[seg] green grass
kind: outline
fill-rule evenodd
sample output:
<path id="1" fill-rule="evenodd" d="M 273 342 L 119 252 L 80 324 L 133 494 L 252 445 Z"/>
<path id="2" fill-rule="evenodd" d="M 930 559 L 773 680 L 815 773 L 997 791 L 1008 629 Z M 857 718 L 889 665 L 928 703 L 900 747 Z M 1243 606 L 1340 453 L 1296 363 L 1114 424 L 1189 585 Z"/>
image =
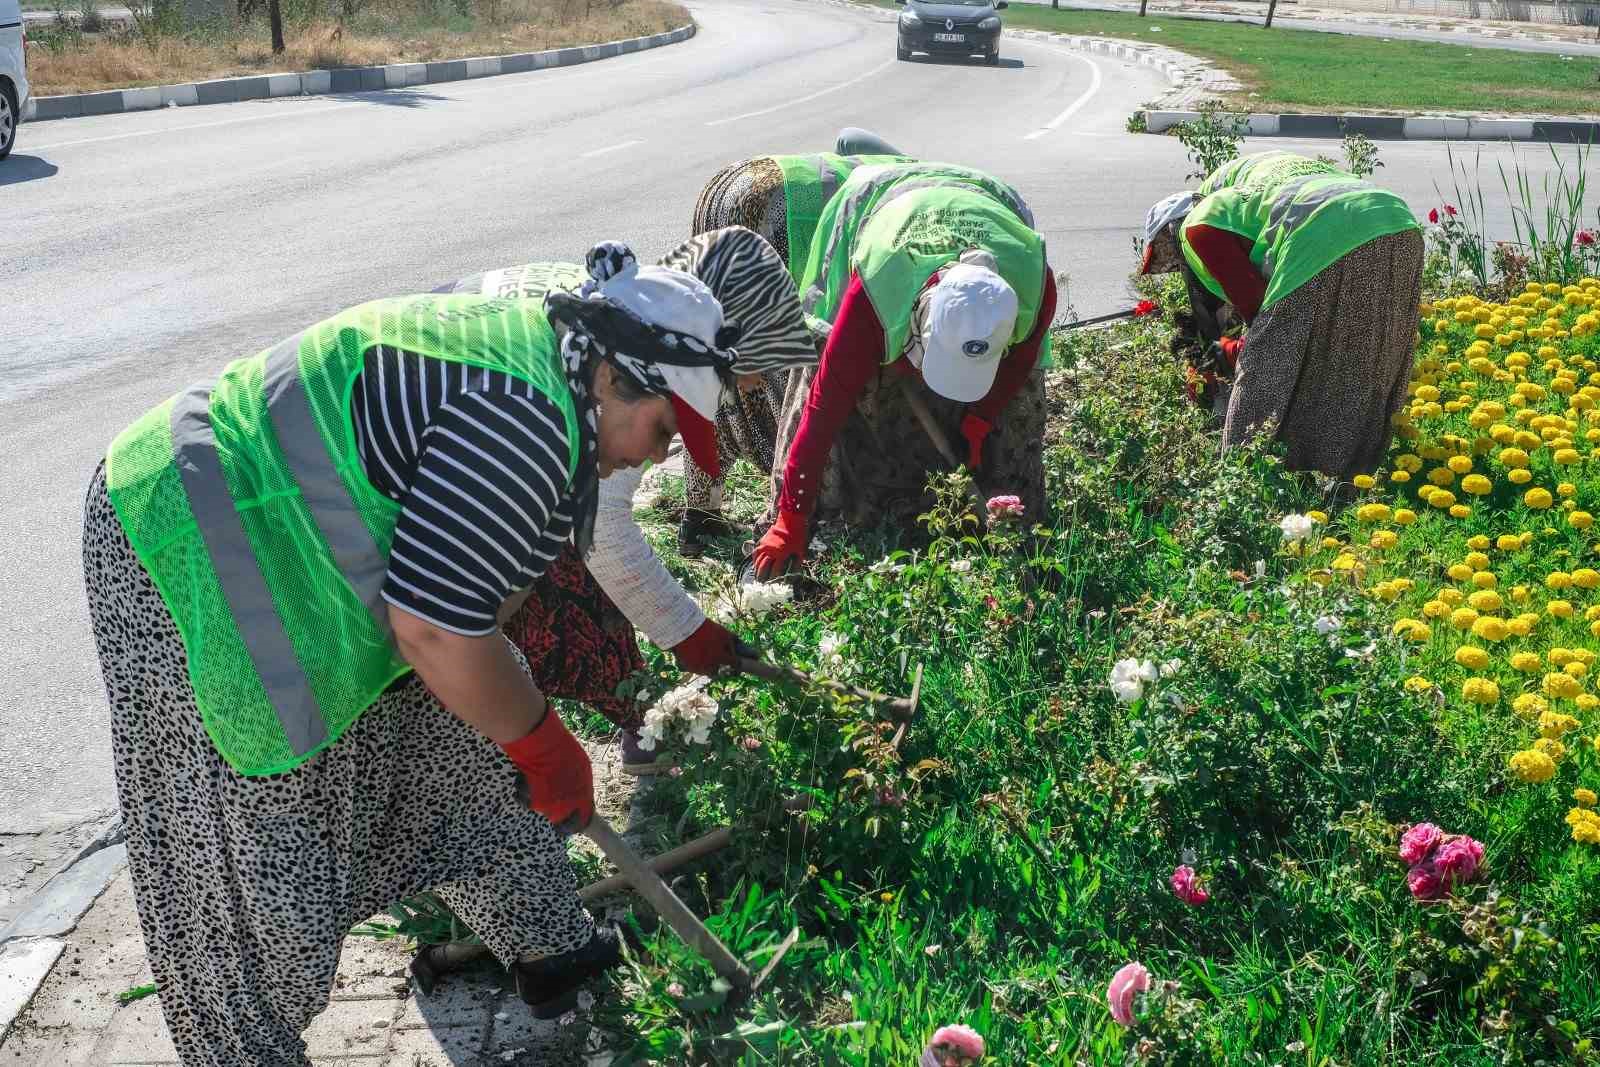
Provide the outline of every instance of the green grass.
<path id="1" fill-rule="evenodd" d="M 1258 23 L 1224 22 L 1166 17 L 1141 18 L 1130 13 L 1050 9 L 1031 4 L 1016 4 L 1003 13 L 1007 27 L 1120 38 L 1168 46 L 1212 61 L 1232 73 L 1245 87 L 1238 102 L 1258 111 L 1474 111 L 1575 115 L 1600 113 L 1600 61 L 1588 56 L 1565 61 L 1554 55 L 1432 43 L 1397 41 L 1284 29 L 1263 30 Z"/>

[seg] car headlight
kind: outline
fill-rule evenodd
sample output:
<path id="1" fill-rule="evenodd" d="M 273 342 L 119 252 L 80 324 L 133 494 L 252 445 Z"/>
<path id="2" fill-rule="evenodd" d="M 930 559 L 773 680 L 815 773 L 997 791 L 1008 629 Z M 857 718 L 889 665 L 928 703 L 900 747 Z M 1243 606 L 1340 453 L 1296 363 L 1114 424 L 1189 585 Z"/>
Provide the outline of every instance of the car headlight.
<path id="1" fill-rule="evenodd" d="M 979 22 L 978 28 L 983 31 L 995 31 L 1001 29 L 1001 19 L 997 16 L 992 16 L 986 18 Z"/>
<path id="2" fill-rule="evenodd" d="M 901 14 L 899 23 L 903 26 L 914 28 L 920 25 L 922 20 L 915 14 L 909 11 Z"/>

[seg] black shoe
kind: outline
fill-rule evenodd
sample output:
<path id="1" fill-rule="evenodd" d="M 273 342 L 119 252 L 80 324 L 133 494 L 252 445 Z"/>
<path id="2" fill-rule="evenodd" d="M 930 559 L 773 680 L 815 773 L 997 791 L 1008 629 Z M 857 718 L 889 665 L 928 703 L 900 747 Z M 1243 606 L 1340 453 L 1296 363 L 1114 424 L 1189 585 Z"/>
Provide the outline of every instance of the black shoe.
<path id="1" fill-rule="evenodd" d="M 533 961 L 517 961 L 511 969 L 517 992 L 530 1007 L 533 1015 L 542 1020 L 554 1019 L 576 1008 L 578 992 L 587 982 L 622 962 L 621 939 L 614 926 L 597 926 L 590 942 L 579 949 Z"/>
<path id="2" fill-rule="evenodd" d="M 704 554 L 707 539 L 731 535 L 737 532 L 736 527 L 719 513 L 687 508 L 680 523 L 678 534 L 678 550 L 680 555 L 686 558 L 697 558 Z"/>

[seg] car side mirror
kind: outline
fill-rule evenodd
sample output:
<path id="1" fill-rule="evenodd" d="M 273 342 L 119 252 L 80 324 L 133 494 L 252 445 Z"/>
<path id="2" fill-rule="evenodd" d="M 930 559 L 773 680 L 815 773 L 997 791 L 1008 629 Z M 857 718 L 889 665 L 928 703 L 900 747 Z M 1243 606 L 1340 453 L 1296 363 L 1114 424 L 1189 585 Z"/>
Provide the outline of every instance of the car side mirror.
<path id="1" fill-rule="evenodd" d="M 1009 7 L 1008 0 L 996 0 L 994 5 L 997 11 Z"/>

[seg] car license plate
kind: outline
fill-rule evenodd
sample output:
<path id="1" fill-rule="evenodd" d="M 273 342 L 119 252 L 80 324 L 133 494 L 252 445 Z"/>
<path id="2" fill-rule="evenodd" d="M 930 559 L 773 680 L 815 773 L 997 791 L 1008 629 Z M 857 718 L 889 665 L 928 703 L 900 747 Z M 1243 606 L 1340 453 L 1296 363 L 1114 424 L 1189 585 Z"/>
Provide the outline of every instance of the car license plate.
<path id="1" fill-rule="evenodd" d="M 937 42 L 948 43 L 962 43 L 964 40 L 964 35 L 955 33 L 934 33 L 933 40 Z"/>

